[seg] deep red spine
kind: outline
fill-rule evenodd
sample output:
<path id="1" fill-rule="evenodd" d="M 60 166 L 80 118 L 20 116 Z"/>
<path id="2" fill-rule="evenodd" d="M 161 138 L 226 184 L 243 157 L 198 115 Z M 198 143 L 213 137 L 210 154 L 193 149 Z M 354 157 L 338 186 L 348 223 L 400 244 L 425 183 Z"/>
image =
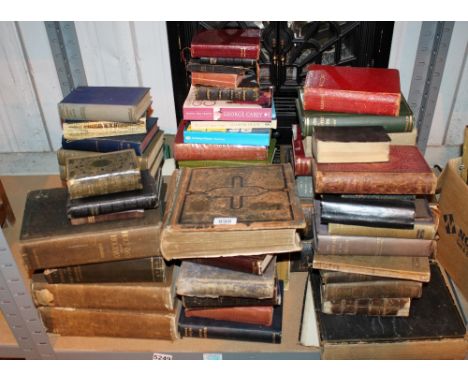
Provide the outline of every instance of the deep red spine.
<path id="1" fill-rule="evenodd" d="M 259 48 L 252 46 L 221 45 L 214 46 L 212 45 L 201 45 L 192 43 L 191 48 L 191 57 L 211 57 L 244 58 L 259 60 Z"/>

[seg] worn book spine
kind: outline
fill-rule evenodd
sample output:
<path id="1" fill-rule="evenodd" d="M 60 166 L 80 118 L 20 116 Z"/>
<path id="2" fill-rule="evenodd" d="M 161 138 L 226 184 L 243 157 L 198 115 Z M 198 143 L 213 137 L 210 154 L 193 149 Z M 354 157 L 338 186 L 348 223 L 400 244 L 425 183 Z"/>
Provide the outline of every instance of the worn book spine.
<path id="1" fill-rule="evenodd" d="M 230 307 L 243 306 L 271 306 L 278 305 L 281 301 L 275 289 L 274 295 L 270 298 L 262 299 L 243 297 L 239 297 L 221 296 L 214 298 L 207 297 L 189 296 L 181 296 L 183 307 L 188 308 Z"/>
<path id="2" fill-rule="evenodd" d="M 220 87 L 225 88 L 236 88 L 240 81 L 241 77 L 237 74 L 225 73 L 216 73 L 196 72 L 192 72 L 191 77 L 191 83 L 192 85 Z"/>
<path id="3" fill-rule="evenodd" d="M 177 337 L 177 318 L 175 313 L 147 313 L 131 311 L 113 310 L 103 310 L 45 307 L 39 307 L 38 310 L 42 318 L 42 320 L 48 332 L 62 336 L 109 337 L 140 338 L 170 340 L 175 340 Z"/>
<path id="4" fill-rule="evenodd" d="M 258 60 L 246 58 L 222 57 L 200 57 L 191 60 L 197 63 L 203 64 L 218 65 L 229 65 L 233 66 L 237 65 L 245 67 L 251 67 L 256 66 Z"/>
<path id="5" fill-rule="evenodd" d="M 137 122 L 141 115 L 138 115 L 137 107 L 126 105 L 115 105 L 93 104 L 59 103 L 58 106 L 59 113 L 62 120 L 99 121 L 133 122 Z"/>
<path id="6" fill-rule="evenodd" d="M 104 121 L 102 122 L 94 122 L 94 125 L 84 126 L 81 124 L 74 124 L 66 123 L 62 124 L 63 130 L 63 135 L 65 139 L 73 140 L 77 140 L 91 138 L 102 137 L 117 136 L 139 134 L 146 134 L 146 121 L 139 122 L 138 124 L 111 122 Z"/>
<path id="7" fill-rule="evenodd" d="M 127 211 L 123 211 L 97 215 L 73 218 L 69 219 L 71 224 L 73 225 L 92 224 L 109 221 L 124 220 L 139 218 L 142 218 L 144 215 L 144 210 L 129 210 Z"/>
<path id="8" fill-rule="evenodd" d="M 90 264 L 47 269 L 43 273 L 47 282 L 52 284 L 69 283 L 115 283 L 138 282 L 164 282 L 166 275 L 166 267 L 165 262 L 162 257 L 146 257 L 146 258 Z"/>
<path id="9" fill-rule="evenodd" d="M 313 245 L 313 240 L 302 240 L 301 243 L 303 247 L 302 251 L 298 252 L 294 252 L 289 255 L 290 259 L 290 272 L 307 272 L 312 266 L 313 257 L 314 253 Z"/>
<path id="10" fill-rule="evenodd" d="M 343 283 L 332 283 L 322 284 L 321 289 L 322 297 L 323 299 L 332 301 L 346 299 L 381 298 L 419 298 L 422 294 L 422 283 L 413 281 L 403 280 L 390 280 L 386 281 L 370 281 Z"/>
<path id="11" fill-rule="evenodd" d="M 194 262 L 201 264 L 209 265 L 217 267 L 229 269 L 241 272 L 250 273 L 259 275 L 263 274 L 264 268 L 266 267 L 262 267 L 262 263 L 266 257 L 261 255 L 259 256 L 243 256 L 221 257 L 216 258 L 194 259 L 188 260 Z"/>
<path id="12" fill-rule="evenodd" d="M 301 205 L 305 220 L 306 224 L 306 228 L 301 231 L 301 239 L 305 240 L 309 240 L 314 237 L 313 226 L 313 222 L 315 218 L 314 200 L 310 198 L 300 198 Z"/>
<path id="13" fill-rule="evenodd" d="M 415 223 L 412 229 L 387 228 L 383 227 L 372 227 L 356 225 L 333 223 L 328 223 L 328 231 L 330 235 L 358 236 L 381 237 L 408 238 L 406 239 L 421 239 L 430 240 L 434 239 L 437 231 L 437 226 L 433 223 Z"/>
<path id="14" fill-rule="evenodd" d="M 191 49 L 191 57 L 210 57 L 217 58 L 215 63 L 222 63 L 218 61 L 227 61 L 223 58 L 244 59 L 250 59 L 249 63 L 254 62 L 259 59 L 259 45 L 255 44 L 243 45 L 245 44 L 232 44 L 234 43 L 226 44 L 221 43 L 215 44 L 194 43 L 192 40 Z M 231 64 L 237 63 L 239 61 L 232 60 Z M 214 63 L 214 60 L 209 63 Z"/>
<path id="15" fill-rule="evenodd" d="M 273 306 L 250 306 L 246 307 L 232 307 L 189 309 L 185 309 L 185 313 L 186 317 L 196 317 L 228 321 L 269 326 L 272 324 L 273 310 Z"/>
<path id="16" fill-rule="evenodd" d="M 327 284 L 342 283 L 346 284 L 347 283 L 361 282 L 374 281 L 384 281 L 395 280 L 388 277 L 384 277 L 374 276 L 363 274 L 357 273 L 353 273 L 334 271 L 320 270 L 320 276 L 323 283 Z"/>
<path id="17" fill-rule="evenodd" d="M 105 284 L 101 283 L 75 284 L 62 283 L 58 284 L 50 284 L 46 282 L 32 282 L 32 293 L 36 306 L 72 308 L 79 309 L 111 309 L 141 311 L 162 312 L 174 312 L 176 299 L 174 295 L 171 291 L 171 285 L 167 283 L 109 283 Z"/>
<path id="18" fill-rule="evenodd" d="M 187 63 L 186 68 L 187 71 L 192 72 L 218 73 L 228 73 L 240 75 L 245 74 L 247 69 L 245 67 L 241 66 L 216 65 L 210 64 L 203 64 L 199 62 L 195 62 L 195 60 L 192 60 Z"/>
<path id="19" fill-rule="evenodd" d="M 326 314 L 353 315 L 389 316 L 408 317 L 409 315 L 411 300 L 410 298 L 364 298 L 362 299 L 347 299 L 332 301 L 326 301 L 322 300 L 322 312 Z"/>
<path id="20" fill-rule="evenodd" d="M 426 257 L 431 256 L 434 250 L 435 244 L 434 240 L 428 240 L 410 239 L 386 237 L 350 236 L 327 235 L 317 234 L 317 252 L 323 255 L 347 255 L 370 256 L 403 256 Z"/>
<path id="21" fill-rule="evenodd" d="M 22 249 L 25 259 L 31 270 L 69 266 L 74 265 L 112 261 L 155 256 L 160 256 L 159 247 L 160 225 L 149 226 L 100 232 L 88 233 L 84 235 L 71 235 L 23 241 Z M 67 254 L 62 257 L 58 254 Z"/>
<path id="22" fill-rule="evenodd" d="M 75 140 L 68 140 L 64 138 L 62 140 L 62 148 L 68 151 L 71 150 L 77 151 L 96 152 L 102 153 L 103 152 L 109 152 L 122 150 L 129 149 L 133 149 L 137 155 L 142 156 L 142 151 L 140 143 L 136 142 L 124 141 L 120 139 L 117 135 L 116 137 L 104 138 L 102 137 L 98 138 L 94 138 Z"/>
<path id="23" fill-rule="evenodd" d="M 260 95 L 260 91 L 259 88 L 246 88 L 240 87 L 236 88 L 218 87 L 220 88 L 205 86 L 195 86 L 195 100 L 220 100 L 243 101 L 257 101 Z"/>
<path id="24" fill-rule="evenodd" d="M 306 156 L 303 143 L 302 134 L 300 127 L 297 127 L 297 132 L 295 136 L 292 141 L 293 153 L 294 170 L 296 176 L 305 176 L 312 175 L 312 157 Z"/>

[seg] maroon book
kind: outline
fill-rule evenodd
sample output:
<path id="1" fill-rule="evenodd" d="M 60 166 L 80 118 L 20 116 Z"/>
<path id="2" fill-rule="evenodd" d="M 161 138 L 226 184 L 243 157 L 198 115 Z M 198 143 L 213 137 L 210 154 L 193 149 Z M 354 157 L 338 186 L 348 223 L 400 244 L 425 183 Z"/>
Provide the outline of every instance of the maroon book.
<path id="1" fill-rule="evenodd" d="M 389 162 L 367 163 L 317 163 L 313 160 L 313 169 L 314 189 L 315 193 L 353 194 L 434 194 L 437 180 L 431 169 L 416 146 L 396 146 L 390 146 Z"/>
<path id="2" fill-rule="evenodd" d="M 258 29 L 213 29 L 200 32 L 193 37 L 191 44 L 191 57 L 210 57 L 245 58 L 258 60 L 260 51 L 260 35 L 261 31 Z"/>
<path id="3" fill-rule="evenodd" d="M 230 145 L 216 144 L 189 144 L 183 142 L 183 133 L 184 129 L 189 122 L 184 120 L 182 120 L 178 128 L 173 147 L 174 154 L 174 158 L 179 161 L 186 160 L 254 160 L 263 161 L 267 160 L 269 147 L 259 146 Z"/>
<path id="4" fill-rule="evenodd" d="M 312 157 L 307 157 L 305 153 L 303 142 L 302 133 L 300 126 L 296 126 L 296 134 L 293 134 L 292 142 L 293 152 L 293 159 L 295 176 L 305 176 L 312 175 Z"/>
<path id="5" fill-rule="evenodd" d="M 224 268 L 233 270 L 241 272 L 249 273 L 261 275 L 272 260 L 273 255 L 269 255 L 263 254 L 265 255 L 239 256 L 225 257 L 192 259 L 191 261 L 220 268 Z"/>
<path id="6" fill-rule="evenodd" d="M 185 317 L 198 317 L 219 320 L 253 324 L 267 326 L 271 326 L 273 315 L 273 306 L 245 306 L 241 307 L 230 307 L 191 309 L 185 309 Z"/>
<path id="7" fill-rule="evenodd" d="M 399 116 L 401 94 L 399 74 L 397 69 L 375 68 L 343 67 L 311 64 L 308 68 L 306 80 L 304 86 L 304 110 L 311 110 L 331 112 Z"/>

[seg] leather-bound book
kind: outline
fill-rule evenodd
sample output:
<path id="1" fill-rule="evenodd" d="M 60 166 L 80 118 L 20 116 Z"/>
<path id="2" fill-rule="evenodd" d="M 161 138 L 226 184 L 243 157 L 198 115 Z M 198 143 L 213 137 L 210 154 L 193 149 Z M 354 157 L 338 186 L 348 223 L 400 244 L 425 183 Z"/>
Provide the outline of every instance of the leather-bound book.
<path id="1" fill-rule="evenodd" d="M 69 158 L 66 163 L 67 171 L 67 185 L 70 199 L 84 198 L 84 197 L 142 189 L 141 174 L 135 153 L 132 149 L 108 153 L 90 157 L 81 157 Z"/>
<path id="2" fill-rule="evenodd" d="M 124 211 L 156 208 L 159 204 L 160 197 L 161 179 L 157 181 L 151 176 L 149 170 L 141 171 L 141 179 L 143 188 L 140 190 L 127 191 L 103 195 L 93 196 L 85 198 L 71 199 L 67 200 L 67 215 L 70 219 L 84 217 L 115 213 Z"/>
<path id="3" fill-rule="evenodd" d="M 220 257 L 214 258 L 194 259 L 189 260 L 197 263 L 222 268 L 229 269 L 241 272 L 250 273 L 260 275 L 264 273 L 269 264 L 273 260 L 273 255 L 269 254 L 262 254 L 264 255 L 248 256 L 242 256 Z"/>
<path id="4" fill-rule="evenodd" d="M 260 89 L 258 86 L 230 88 L 226 87 L 220 87 L 220 88 L 205 86 L 195 86 L 195 96 L 196 100 L 219 100 L 242 101 L 257 101 L 260 95 Z"/>
<path id="5" fill-rule="evenodd" d="M 186 70 L 189 72 L 217 73 L 227 73 L 240 75 L 244 75 L 248 70 L 247 68 L 242 66 L 226 65 L 221 65 L 202 63 L 197 59 L 191 59 L 186 65 Z"/>
<path id="6" fill-rule="evenodd" d="M 117 283 L 140 282 L 163 282 L 166 277 L 166 264 L 162 257 L 147 257 L 145 258 L 107 262 L 46 269 L 43 273 L 48 283 L 52 284 L 67 283 L 77 283 L 81 284 L 92 283 Z"/>
<path id="7" fill-rule="evenodd" d="M 245 68 L 256 67 L 258 63 L 256 59 L 246 58 L 242 58 L 224 57 L 218 56 L 220 57 L 205 57 L 191 58 L 191 62 L 202 64 L 207 64 L 221 66 L 241 66 Z"/>
<path id="8" fill-rule="evenodd" d="M 272 324 L 268 326 L 210 319 L 206 318 L 191 317 L 187 317 L 183 307 L 178 324 L 178 329 L 181 337 L 215 338 L 217 339 L 260 342 L 273 343 L 281 343 L 282 333 L 282 322 L 283 304 L 273 307 L 273 317 Z M 282 286 L 280 292 L 282 295 Z"/>
<path id="9" fill-rule="evenodd" d="M 295 189 L 295 183 L 290 164 L 230 168 L 186 168 L 176 171 L 172 176 L 168 189 L 167 205 L 161 237 L 161 251 L 165 259 L 233 256 L 291 252 L 300 250 L 301 246 L 297 230 L 305 227 L 305 220 Z"/>
<path id="10" fill-rule="evenodd" d="M 390 146 L 390 162 L 372 163 L 319 163 L 313 162 L 314 191 L 318 193 L 359 194 L 434 194 L 437 180 L 431 169 L 416 146 Z"/>
<path id="11" fill-rule="evenodd" d="M 210 308 L 206 308 L 190 309 L 186 308 L 184 312 L 186 317 L 195 317 L 243 323 L 267 326 L 271 326 L 273 318 L 273 306 L 249 306 L 245 307 L 232 307 Z"/>
<path id="12" fill-rule="evenodd" d="M 383 200 L 359 198 L 342 198 L 332 195 L 323 195 L 320 203 L 321 211 L 321 223 L 336 223 L 362 225 L 373 227 L 402 228 L 413 228 L 415 220 L 415 205 L 414 201 L 402 200 Z"/>
<path id="13" fill-rule="evenodd" d="M 275 293 L 276 282 L 275 278 L 276 268 L 276 260 L 270 262 L 266 272 L 262 275 L 258 275 L 235 271 L 187 261 L 182 261 L 181 270 L 177 282 L 177 294 L 183 296 L 191 296 L 217 298 L 221 296 L 254 298 L 259 299 L 265 299 L 272 298 Z"/>
<path id="14" fill-rule="evenodd" d="M 328 284 L 350 283 L 359 282 L 375 281 L 398 280 L 392 278 L 377 276 L 372 276 L 363 274 L 355 273 L 342 272 L 336 271 L 320 270 L 320 275 L 323 283 Z"/>
<path id="15" fill-rule="evenodd" d="M 379 317 L 364 315 L 345 315 L 323 314 L 322 309 L 322 301 L 320 297 L 320 277 L 316 271 L 310 271 L 307 292 L 313 296 L 304 308 L 303 327 L 305 322 L 309 324 L 308 317 L 314 317 L 309 313 L 314 312 L 317 320 L 306 329 L 317 331 L 322 350 L 321 359 L 462 359 L 466 357 L 465 323 L 449 290 L 439 267 L 436 263 L 432 263 L 430 270 L 432 276 L 430 282 L 423 286 L 422 298 L 412 299 L 409 317 Z"/>
<path id="16" fill-rule="evenodd" d="M 106 283 L 59 283 L 55 284 L 47 283 L 43 274 L 33 274 L 31 286 L 33 298 L 37 306 L 83 309 L 111 309 L 160 312 L 174 312 L 176 305 L 175 283 L 178 272 L 178 267 L 168 267 L 166 280 L 161 282 L 128 282 Z"/>
<path id="17" fill-rule="evenodd" d="M 332 283 L 322 284 L 321 292 L 323 299 L 333 301 L 345 299 L 386 298 L 417 298 L 421 297 L 422 289 L 422 283 L 408 280 L 383 280 L 381 281 L 368 281 L 344 283 Z"/>
<path id="18" fill-rule="evenodd" d="M 313 64 L 308 67 L 307 74 L 304 86 L 304 110 L 311 110 L 363 114 L 369 114 L 399 116 L 401 94 L 399 73 L 397 69 L 375 68 L 367 68 L 321 65 Z"/>
<path id="19" fill-rule="evenodd" d="M 200 160 L 253 160 L 264 161 L 268 159 L 268 147 L 258 146 L 230 145 L 199 144 L 183 143 L 183 134 L 184 130 L 189 123 L 188 121 L 182 120 L 178 128 L 173 147 L 174 153 L 174 157 L 177 161 Z"/>
<path id="20" fill-rule="evenodd" d="M 305 150 L 304 144 L 307 138 L 303 139 L 301 130 L 300 126 L 293 126 L 294 131 L 292 141 L 292 146 L 293 160 L 295 176 L 307 176 L 312 174 L 312 153 L 306 153 Z"/>
<path id="21" fill-rule="evenodd" d="M 355 126 L 351 127 L 345 126 L 329 128 L 330 127 L 316 126 L 312 141 L 312 146 L 314 157 L 317 163 L 360 163 L 387 162 L 389 159 L 390 138 L 384 130 L 382 126 Z"/>
<path id="22" fill-rule="evenodd" d="M 408 317 L 410 312 L 411 298 L 371 298 L 349 299 L 345 299 L 329 301 L 322 297 L 322 312 L 326 314 L 345 315 L 389 316 L 402 317 Z"/>
<path id="23" fill-rule="evenodd" d="M 43 322 L 48 332 L 64 336 L 95 337 L 113 337 L 174 340 L 178 337 L 177 331 L 178 311 L 172 312 L 148 312 L 127 310 L 109 309 L 83 309 L 52 307 L 39 307 L 38 310 L 41 316 Z"/>
<path id="24" fill-rule="evenodd" d="M 139 218 L 142 218 L 144 215 L 144 209 L 138 210 L 131 210 L 98 215 L 92 215 L 83 217 L 71 218 L 69 220 L 72 225 L 92 224 L 109 221 L 124 220 Z"/>
<path id="25" fill-rule="evenodd" d="M 68 220 L 66 210 L 67 190 L 63 188 L 31 191 L 27 197 L 20 237 L 21 245 L 25 260 L 31 270 L 51 268 L 91 263 L 95 263 L 155 256 L 160 256 L 159 243 L 161 224 L 161 211 L 157 209 L 147 210 L 143 218 L 120 221 L 114 221 L 73 226 Z"/>
<path id="26" fill-rule="evenodd" d="M 244 58 L 258 60 L 260 52 L 260 39 L 261 31 L 258 29 L 210 29 L 199 32 L 192 38 L 191 45 L 191 57 L 214 57 L 237 58 Z"/>
<path id="27" fill-rule="evenodd" d="M 424 282 L 428 282 L 431 276 L 429 265 L 429 259 L 425 257 L 385 256 L 378 256 L 334 255 L 323 255 L 315 253 L 313 260 L 313 268 L 323 270 L 327 270 L 361 274 L 365 275 L 394 278 Z"/>
<path id="28" fill-rule="evenodd" d="M 191 77 L 191 85 L 207 86 L 225 88 L 237 88 L 242 80 L 243 79 L 242 75 L 227 73 L 220 73 L 198 72 L 192 72 Z"/>

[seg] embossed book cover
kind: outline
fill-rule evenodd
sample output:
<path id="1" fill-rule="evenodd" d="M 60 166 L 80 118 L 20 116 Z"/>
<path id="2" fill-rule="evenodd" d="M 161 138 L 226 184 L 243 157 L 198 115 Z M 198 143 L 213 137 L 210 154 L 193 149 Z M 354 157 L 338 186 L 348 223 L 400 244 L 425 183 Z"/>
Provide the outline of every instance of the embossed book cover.
<path id="1" fill-rule="evenodd" d="M 209 168 L 185 168 L 173 174 L 168 192 L 168 203 L 162 235 L 161 250 L 166 259 L 174 258 L 247 255 L 296 251 L 302 249 L 296 230 L 305 227 L 305 221 L 298 197 L 296 195 L 294 178 L 290 164 L 257 167 Z"/>

